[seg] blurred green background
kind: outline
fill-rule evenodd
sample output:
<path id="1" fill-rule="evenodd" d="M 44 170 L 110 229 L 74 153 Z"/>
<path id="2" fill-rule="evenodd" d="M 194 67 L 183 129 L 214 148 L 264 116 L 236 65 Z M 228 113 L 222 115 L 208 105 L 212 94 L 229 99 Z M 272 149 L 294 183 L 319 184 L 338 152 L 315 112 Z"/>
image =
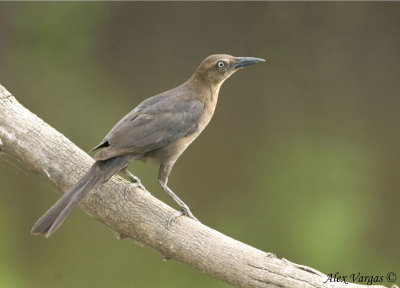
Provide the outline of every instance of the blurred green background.
<path id="1" fill-rule="evenodd" d="M 116 122 L 143 99 L 178 85 L 187 79 L 205 56 L 216 53 L 266 58 L 268 62 L 239 71 L 224 84 L 213 121 L 201 136 L 178 161 L 170 178 L 170 185 L 203 223 L 239 240 L 297 263 L 308 265 L 327 273 L 383 275 L 391 271 L 400 273 L 399 165 L 400 161 L 399 109 L 400 105 L 400 3 L 239 3 L 126 3 L 4 3 L 0 5 L 0 82 L 25 106 L 87 151 L 97 144 Z M 43 179 L 19 166 L 12 160 L 2 157 L 0 163 L 0 287 L 229 287 L 223 283 L 175 261 L 164 261 L 156 251 L 136 245 L 132 240 L 118 241 L 111 230 L 77 210 L 51 239 L 30 236 L 32 223 L 59 197 L 54 188 Z M 177 208 L 156 183 L 157 165 L 134 163 L 131 169 L 154 195 Z"/>

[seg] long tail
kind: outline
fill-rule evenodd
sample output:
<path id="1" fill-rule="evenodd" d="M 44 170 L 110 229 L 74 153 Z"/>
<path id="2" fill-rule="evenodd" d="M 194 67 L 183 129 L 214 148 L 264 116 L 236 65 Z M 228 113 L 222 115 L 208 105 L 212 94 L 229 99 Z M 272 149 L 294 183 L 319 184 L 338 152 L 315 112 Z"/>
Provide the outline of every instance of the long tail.
<path id="1" fill-rule="evenodd" d="M 130 155 L 125 155 L 101 161 L 96 161 L 93 165 L 83 177 L 69 190 L 41 217 L 37 221 L 30 232 L 35 235 L 44 234 L 47 238 L 58 229 L 63 222 L 72 211 L 89 192 L 107 181 L 112 176 L 124 168 L 125 168 L 132 158 Z"/>

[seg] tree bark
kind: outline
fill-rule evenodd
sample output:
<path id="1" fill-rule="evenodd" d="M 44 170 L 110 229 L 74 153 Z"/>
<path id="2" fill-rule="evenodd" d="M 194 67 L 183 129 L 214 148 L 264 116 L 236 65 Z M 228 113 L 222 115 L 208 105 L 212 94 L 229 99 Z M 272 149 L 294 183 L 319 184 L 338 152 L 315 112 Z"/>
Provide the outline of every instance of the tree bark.
<path id="1" fill-rule="evenodd" d="M 168 230 L 166 226 L 167 220 L 175 211 L 170 207 L 139 188 L 132 188 L 126 194 L 124 191 L 129 183 L 119 176 L 114 176 L 108 182 L 86 196 L 80 206 L 85 212 L 125 237 L 129 237 L 155 249 L 166 257 L 178 260 L 216 278 L 238 287 L 344 287 L 348 288 L 363 287 L 363 285 L 326 282 L 328 277 L 314 269 L 292 263 L 284 259 L 278 259 L 272 254 L 264 252 L 231 238 L 187 217 L 178 217 Z M 65 191 L 75 183 L 93 163 L 93 159 L 60 133 L 21 105 L 5 88 L 0 85 L 0 152 L 11 155 L 18 160 L 23 167 L 34 171 L 49 181 L 59 190 Z M 368 287 L 385 287 L 376 285 L 368 285 Z"/>

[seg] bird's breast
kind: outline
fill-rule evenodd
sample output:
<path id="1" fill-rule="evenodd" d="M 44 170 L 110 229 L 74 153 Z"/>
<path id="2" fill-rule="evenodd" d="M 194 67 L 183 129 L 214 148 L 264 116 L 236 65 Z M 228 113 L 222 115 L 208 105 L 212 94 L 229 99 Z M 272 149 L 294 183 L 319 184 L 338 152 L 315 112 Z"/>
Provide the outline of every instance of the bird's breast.
<path id="1" fill-rule="evenodd" d="M 198 126 L 199 133 L 201 133 L 208 124 L 210 121 L 214 113 L 216 107 L 217 101 L 217 97 L 213 98 L 212 98 L 204 103 L 204 109 L 199 119 Z"/>
<path id="2" fill-rule="evenodd" d="M 210 121 L 214 113 L 216 105 L 216 102 L 209 102 L 205 103 L 203 112 L 198 119 L 196 129 L 192 129 L 194 131 L 174 141 L 159 149 L 155 150 L 146 155 L 150 158 L 156 159 L 162 163 L 166 163 L 168 162 L 172 163 L 176 161 L 179 157 L 186 149 L 199 135 L 203 131 Z"/>

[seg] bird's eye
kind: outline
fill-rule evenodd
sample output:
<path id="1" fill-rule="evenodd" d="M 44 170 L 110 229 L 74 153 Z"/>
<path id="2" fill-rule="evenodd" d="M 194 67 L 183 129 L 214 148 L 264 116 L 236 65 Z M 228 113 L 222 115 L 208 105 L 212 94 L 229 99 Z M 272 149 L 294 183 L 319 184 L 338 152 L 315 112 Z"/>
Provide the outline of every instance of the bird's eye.
<path id="1" fill-rule="evenodd" d="M 223 68 L 225 65 L 226 64 L 222 61 L 219 61 L 217 64 L 217 65 L 219 68 Z"/>

